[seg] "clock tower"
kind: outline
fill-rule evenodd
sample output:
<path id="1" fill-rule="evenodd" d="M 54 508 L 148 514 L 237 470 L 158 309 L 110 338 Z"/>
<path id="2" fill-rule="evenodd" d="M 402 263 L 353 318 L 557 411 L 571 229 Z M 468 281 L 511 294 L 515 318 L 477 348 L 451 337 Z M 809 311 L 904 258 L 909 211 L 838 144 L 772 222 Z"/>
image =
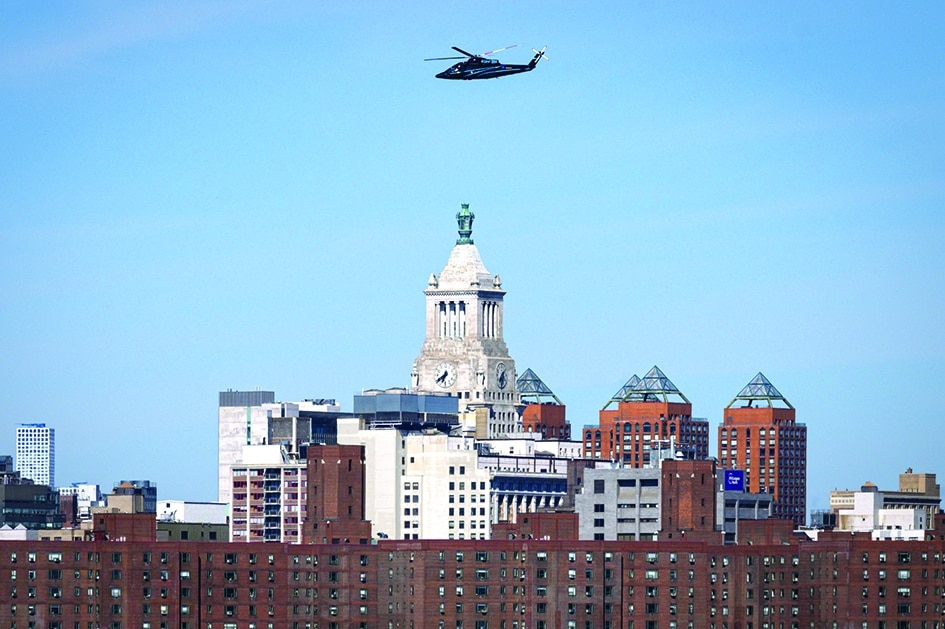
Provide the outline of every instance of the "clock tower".
<path id="1" fill-rule="evenodd" d="M 430 276 L 426 291 L 426 335 L 420 353 L 413 366 L 411 383 L 414 389 L 421 391 L 444 392 L 459 398 L 460 413 L 482 409 L 488 410 L 487 436 L 494 437 L 522 432 L 520 395 L 517 389 L 515 365 L 503 338 L 503 298 L 505 294 L 499 276 L 490 274 L 484 265 L 471 236 L 474 216 L 466 203 L 457 215 L 459 237 L 442 272 Z"/>

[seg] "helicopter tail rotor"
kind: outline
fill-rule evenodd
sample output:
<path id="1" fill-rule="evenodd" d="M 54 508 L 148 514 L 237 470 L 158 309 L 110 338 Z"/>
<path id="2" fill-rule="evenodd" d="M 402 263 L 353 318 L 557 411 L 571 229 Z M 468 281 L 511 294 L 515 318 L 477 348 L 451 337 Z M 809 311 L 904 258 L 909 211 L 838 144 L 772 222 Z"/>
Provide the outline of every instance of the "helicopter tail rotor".
<path id="1" fill-rule="evenodd" d="M 541 59 L 551 59 L 544 53 L 547 47 L 543 47 L 540 51 L 536 49 L 532 49 L 536 54 L 529 64 L 530 68 L 534 68 Z"/>

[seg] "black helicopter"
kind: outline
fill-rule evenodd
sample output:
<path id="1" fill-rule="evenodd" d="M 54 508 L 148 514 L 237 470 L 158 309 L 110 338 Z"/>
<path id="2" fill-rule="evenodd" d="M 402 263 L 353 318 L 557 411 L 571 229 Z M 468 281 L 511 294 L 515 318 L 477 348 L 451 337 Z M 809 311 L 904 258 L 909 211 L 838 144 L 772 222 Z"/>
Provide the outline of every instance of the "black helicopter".
<path id="1" fill-rule="evenodd" d="M 488 59 L 489 55 L 516 47 L 517 44 L 477 55 L 469 53 L 457 47 L 451 47 L 466 57 L 449 57 L 425 59 L 425 61 L 431 61 L 457 59 L 466 59 L 452 66 L 443 72 L 436 74 L 436 78 L 458 80 L 490 79 L 518 73 L 529 72 L 535 68 L 539 60 L 545 57 L 545 47 L 541 51 L 533 49 L 535 55 L 528 64 L 505 64 L 496 59 Z"/>

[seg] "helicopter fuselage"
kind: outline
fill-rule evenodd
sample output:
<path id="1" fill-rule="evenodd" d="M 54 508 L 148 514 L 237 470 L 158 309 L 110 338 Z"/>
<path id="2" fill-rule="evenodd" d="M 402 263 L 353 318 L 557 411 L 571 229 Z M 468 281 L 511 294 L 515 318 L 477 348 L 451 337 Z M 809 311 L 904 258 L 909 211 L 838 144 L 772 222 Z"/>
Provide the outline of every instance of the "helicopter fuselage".
<path id="1" fill-rule="evenodd" d="M 468 80 L 496 78 L 513 74 L 531 71 L 535 66 L 531 64 L 524 65 L 520 64 L 504 64 L 497 60 L 474 57 L 468 60 L 455 64 L 443 72 L 436 74 L 436 78 L 455 80 Z"/>

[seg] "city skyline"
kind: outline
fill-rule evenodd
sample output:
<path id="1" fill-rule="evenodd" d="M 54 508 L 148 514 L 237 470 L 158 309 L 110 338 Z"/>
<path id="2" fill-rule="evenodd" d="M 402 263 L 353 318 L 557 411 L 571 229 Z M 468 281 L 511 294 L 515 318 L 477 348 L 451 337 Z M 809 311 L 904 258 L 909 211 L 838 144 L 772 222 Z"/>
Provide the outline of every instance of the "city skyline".
<path id="1" fill-rule="evenodd" d="M 334 398 L 347 410 L 359 389 L 406 386 L 424 334 L 424 290 L 428 276 L 442 269 L 456 236 L 453 216 L 465 202 L 477 216 L 473 234 L 487 269 L 504 281 L 506 342 L 520 374 L 530 367 L 566 405 L 574 436 L 630 377 L 657 365 L 693 403 L 693 416 L 709 419 L 711 455 L 724 406 L 760 371 L 791 401 L 808 430 L 808 509 L 827 508 L 829 489 L 892 485 L 905 468 L 939 474 L 941 429 L 932 411 L 902 412 L 903 397 L 934 390 L 945 361 L 941 201 L 945 200 L 945 86 L 933 63 L 945 47 L 935 28 L 945 9 L 933 3 L 855 11 L 820 5 L 647 6 L 525 3 L 483 11 L 470 5 L 431 8 L 416 19 L 394 2 L 367 7 L 237 4 L 12 6 L 0 28 L 0 109 L 6 141 L 0 151 L 0 246 L 2 419 L 0 450 L 12 453 L 15 425 L 40 420 L 58 430 L 57 477 L 62 485 L 86 479 L 107 487 L 121 478 L 151 479 L 165 498 L 207 500 L 215 496 L 216 394 L 226 389 L 275 391 L 277 399 Z M 437 65 L 421 61 L 453 46 L 482 51 L 515 42 L 525 45 L 502 54 L 510 63 L 527 62 L 530 47 L 548 46 L 549 61 L 529 74 L 473 83 L 437 81 Z"/>

